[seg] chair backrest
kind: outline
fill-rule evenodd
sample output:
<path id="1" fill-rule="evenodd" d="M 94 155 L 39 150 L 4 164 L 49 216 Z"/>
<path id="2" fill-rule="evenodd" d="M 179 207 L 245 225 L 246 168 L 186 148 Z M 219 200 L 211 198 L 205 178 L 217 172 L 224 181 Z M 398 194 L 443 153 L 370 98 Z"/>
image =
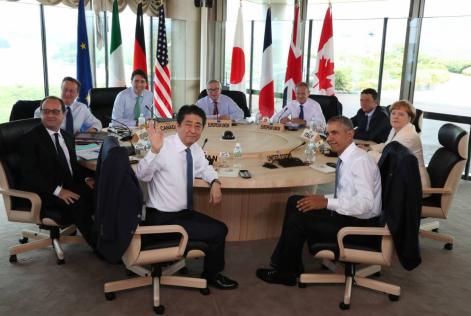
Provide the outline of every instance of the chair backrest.
<path id="1" fill-rule="evenodd" d="M 308 97 L 320 104 L 323 114 L 325 118 L 326 122 L 332 117 L 335 116 L 342 115 L 342 104 L 341 104 L 336 96 L 333 96 L 317 95 L 312 94 Z"/>
<path id="2" fill-rule="evenodd" d="M 9 121 L 13 121 L 18 120 L 32 118 L 34 117 L 34 113 L 35 111 L 40 105 L 41 100 L 18 100 L 13 106 L 11 110 Z"/>
<path id="3" fill-rule="evenodd" d="M 423 201 L 427 205 L 440 207 L 444 213 L 445 218 L 447 214 L 461 177 L 468 157 L 468 140 L 469 136 L 467 132 L 461 128 L 451 123 L 447 123 L 442 126 L 438 133 L 438 139 L 442 147 L 436 150 L 427 166 L 427 170 L 430 177 L 432 187 L 437 188 L 446 188 L 451 190 L 453 194 L 435 194 Z"/>
<path id="4" fill-rule="evenodd" d="M 226 90 L 222 90 L 221 93 L 229 97 L 243 110 L 244 114 L 244 118 L 252 116 L 249 110 L 247 105 L 246 96 L 243 92 L 239 91 Z M 199 93 L 198 100 L 202 98 L 207 96 L 207 93 L 206 88 Z"/>
<path id="5" fill-rule="evenodd" d="M 118 93 L 125 89 L 125 87 L 115 87 L 111 88 L 92 88 L 90 92 L 90 109 L 92 113 L 95 117 L 101 121 L 103 127 L 108 127 L 110 120 L 115 99 Z"/>
<path id="6" fill-rule="evenodd" d="M 417 133 L 421 133 L 423 124 L 423 114 L 424 114 L 422 110 L 416 108 L 416 116 L 413 122 L 412 123 L 415 127 Z M 388 114 L 390 113 L 390 109 L 391 105 L 389 105 L 384 108 L 387 110 Z"/>

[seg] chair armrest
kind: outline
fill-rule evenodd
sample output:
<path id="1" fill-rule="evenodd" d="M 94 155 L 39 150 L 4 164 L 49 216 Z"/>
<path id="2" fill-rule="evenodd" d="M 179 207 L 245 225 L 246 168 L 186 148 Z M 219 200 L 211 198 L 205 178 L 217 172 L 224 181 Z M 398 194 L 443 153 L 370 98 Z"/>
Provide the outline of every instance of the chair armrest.
<path id="1" fill-rule="evenodd" d="M 39 224 L 40 222 L 40 212 L 42 204 L 41 197 L 40 199 L 39 195 L 33 192 L 11 189 L 8 190 L 0 189 L 0 193 L 8 196 L 26 199 L 30 201 L 32 206 L 30 211 L 31 215 L 35 222 Z"/>
<path id="2" fill-rule="evenodd" d="M 178 233 L 182 235 L 179 243 L 178 250 L 178 255 L 183 256 L 187 245 L 188 239 L 188 235 L 186 231 L 182 226 L 178 225 L 154 225 L 152 226 L 138 226 L 135 232 L 135 235 L 157 234 Z"/>
<path id="3" fill-rule="evenodd" d="M 447 188 L 423 188 L 422 190 L 423 194 L 451 194 L 452 192 L 452 190 Z"/>
<path id="4" fill-rule="evenodd" d="M 344 245 L 343 240 L 346 236 L 352 235 L 375 236 L 387 236 L 391 234 L 389 230 L 386 225 L 386 227 L 345 227 L 339 230 L 337 237 L 339 249 L 339 254 L 342 258 L 345 254 L 345 249 Z"/>

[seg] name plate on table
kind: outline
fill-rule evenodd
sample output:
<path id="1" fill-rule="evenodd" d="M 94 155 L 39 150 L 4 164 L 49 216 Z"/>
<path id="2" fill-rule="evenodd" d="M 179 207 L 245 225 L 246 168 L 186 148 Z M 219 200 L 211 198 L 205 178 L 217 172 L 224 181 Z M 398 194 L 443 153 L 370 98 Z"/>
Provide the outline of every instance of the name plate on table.
<path id="1" fill-rule="evenodd" d="M 261 123 L 259 126 L 260 129 L 262 130 L 279 131 L 284 131 L 285 129 L 284 125 L 280 123 L 268 124 L 270 123 Z"/>
<path id="2" fill-rule="evenodd" d="M 264 155 L 267 161 L 273 161 L 286 158 L 290 156 L 290 150 L 279 150 L 277 151 L 266 152 L 262 155 Z"/>
<path id="3" fill-rule="evenodd" d="M 170 131 L 174 131 L 176 130 L 176 126 L 177 122 L 175 121 L 169 121 L 165 122 L 157 122 L 155 125 L 155 127 L 159 129 L 163 132 Z"/>
<path id="4" fill-rule="evenodd" d="M 319 135 L 317 132 L 310 129 L 304 129 L 304 130 L 301 135 L 301 138 L 308 141 L 313 141 L 315 142 L 319 140 L 321 138 L 317 135 Z"/>
<path id="5" fill-rule="evenodd" d="M 232 127 L 232 121 L 230 120 L 207 120 L 207 127 L 212 128 L 228 128 Z"/>

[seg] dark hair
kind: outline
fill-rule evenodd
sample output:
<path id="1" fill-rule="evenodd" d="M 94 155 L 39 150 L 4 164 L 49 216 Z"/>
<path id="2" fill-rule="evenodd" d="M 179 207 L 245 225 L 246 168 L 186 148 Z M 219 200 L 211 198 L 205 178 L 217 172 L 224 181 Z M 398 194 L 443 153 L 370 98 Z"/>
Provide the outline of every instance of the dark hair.
<path id="1" fill-rule="evenodd" d="M 305 82 L 298 82 L 300 83 L 296 84 L 296 88 L 303 87 L 305 87 L 309 92 L 309 85 Z"/>
<path id="2" fill-rule="evenodd" d="M 137 69 L 133 71 L 131 76 L 131 80 L 133 80 L 136 75 L 142 76 L 145 80 L 147 82 L 148 82 L 148 78 L 146 73 L 142 70 L 141 69 Z"/>
<path id="3" fill-rule="evenodd" d="M 81 84 L 80 81 L 72 77 L 68 76 L 67 76 L 65 77 L 64 77 L 62 81 L 61 86 L 62 87 L 63 83 L 67 81 L 75 83 L 77 86 L 77 91 L 80 91 Z"/>
<path id="4" fill-rule="evenodd" d="M 345 127 L 348 132 L 348 130 L 352 130 L 354 129 L 352 121 L 348 118 L 344 116 L 333 116 L 328 120 L 327 124 L 337 122 L 341 124 Z"/>
<path id="5" fill-rule="evenodd" d="M 188 115 L 193 114 L 201 117 L 203 126 L 203 128 L 206 123 L 206 117 L 205 113 L 202 109 L 195 105 L 183 105 L 179 110 L 177 114 L 177 123 L 180 125 L 183 121 L 186 115 Z"/>
<path id="6" fill-rule="evenodd" d="M 42 110 L 43 108 L 43 104 L 48 100 L 55 100 L 60 102 L 61 106 L 62 113 L 63 112 L 65 112 L 65 105 L 64 101 L 60 98 L 55 96 L 48 96 L 41 100 L 40 105 L 40 109 Z"/>
<path id="7" fill-rule="evenodd" d="M 361 91 L 361 94 L 368 94 L 372 96 L 375 101 L 377 101 L 378 94 L 376 90 L 371 88 L 368 88 Z"/>

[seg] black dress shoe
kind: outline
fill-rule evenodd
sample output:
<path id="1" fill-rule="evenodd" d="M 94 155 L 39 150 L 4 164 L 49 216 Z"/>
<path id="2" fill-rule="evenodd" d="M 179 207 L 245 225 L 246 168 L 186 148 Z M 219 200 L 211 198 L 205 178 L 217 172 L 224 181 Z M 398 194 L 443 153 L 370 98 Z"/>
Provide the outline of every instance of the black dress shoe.
<path id="1" fill-rule="evenodd" d="M 268 283 L 277 284 L 281 284 L 289 286 L 293 286 L 297 284 L 297 282 L 295 274 L 291 274 L 283 273 L 275 269 L 257 269 L 256 274 L 258 278 Z"/>
<path id="2" fill-rule="evenodd" d="M 219 273 L 213 277 L 209 279 L 207 279 L 209 285 L 216 288 L 224 290 L 228 290 L 235 289 L 238 287 L 238 283 L 235 281 L 230 279 L 223 275 Z"/>

